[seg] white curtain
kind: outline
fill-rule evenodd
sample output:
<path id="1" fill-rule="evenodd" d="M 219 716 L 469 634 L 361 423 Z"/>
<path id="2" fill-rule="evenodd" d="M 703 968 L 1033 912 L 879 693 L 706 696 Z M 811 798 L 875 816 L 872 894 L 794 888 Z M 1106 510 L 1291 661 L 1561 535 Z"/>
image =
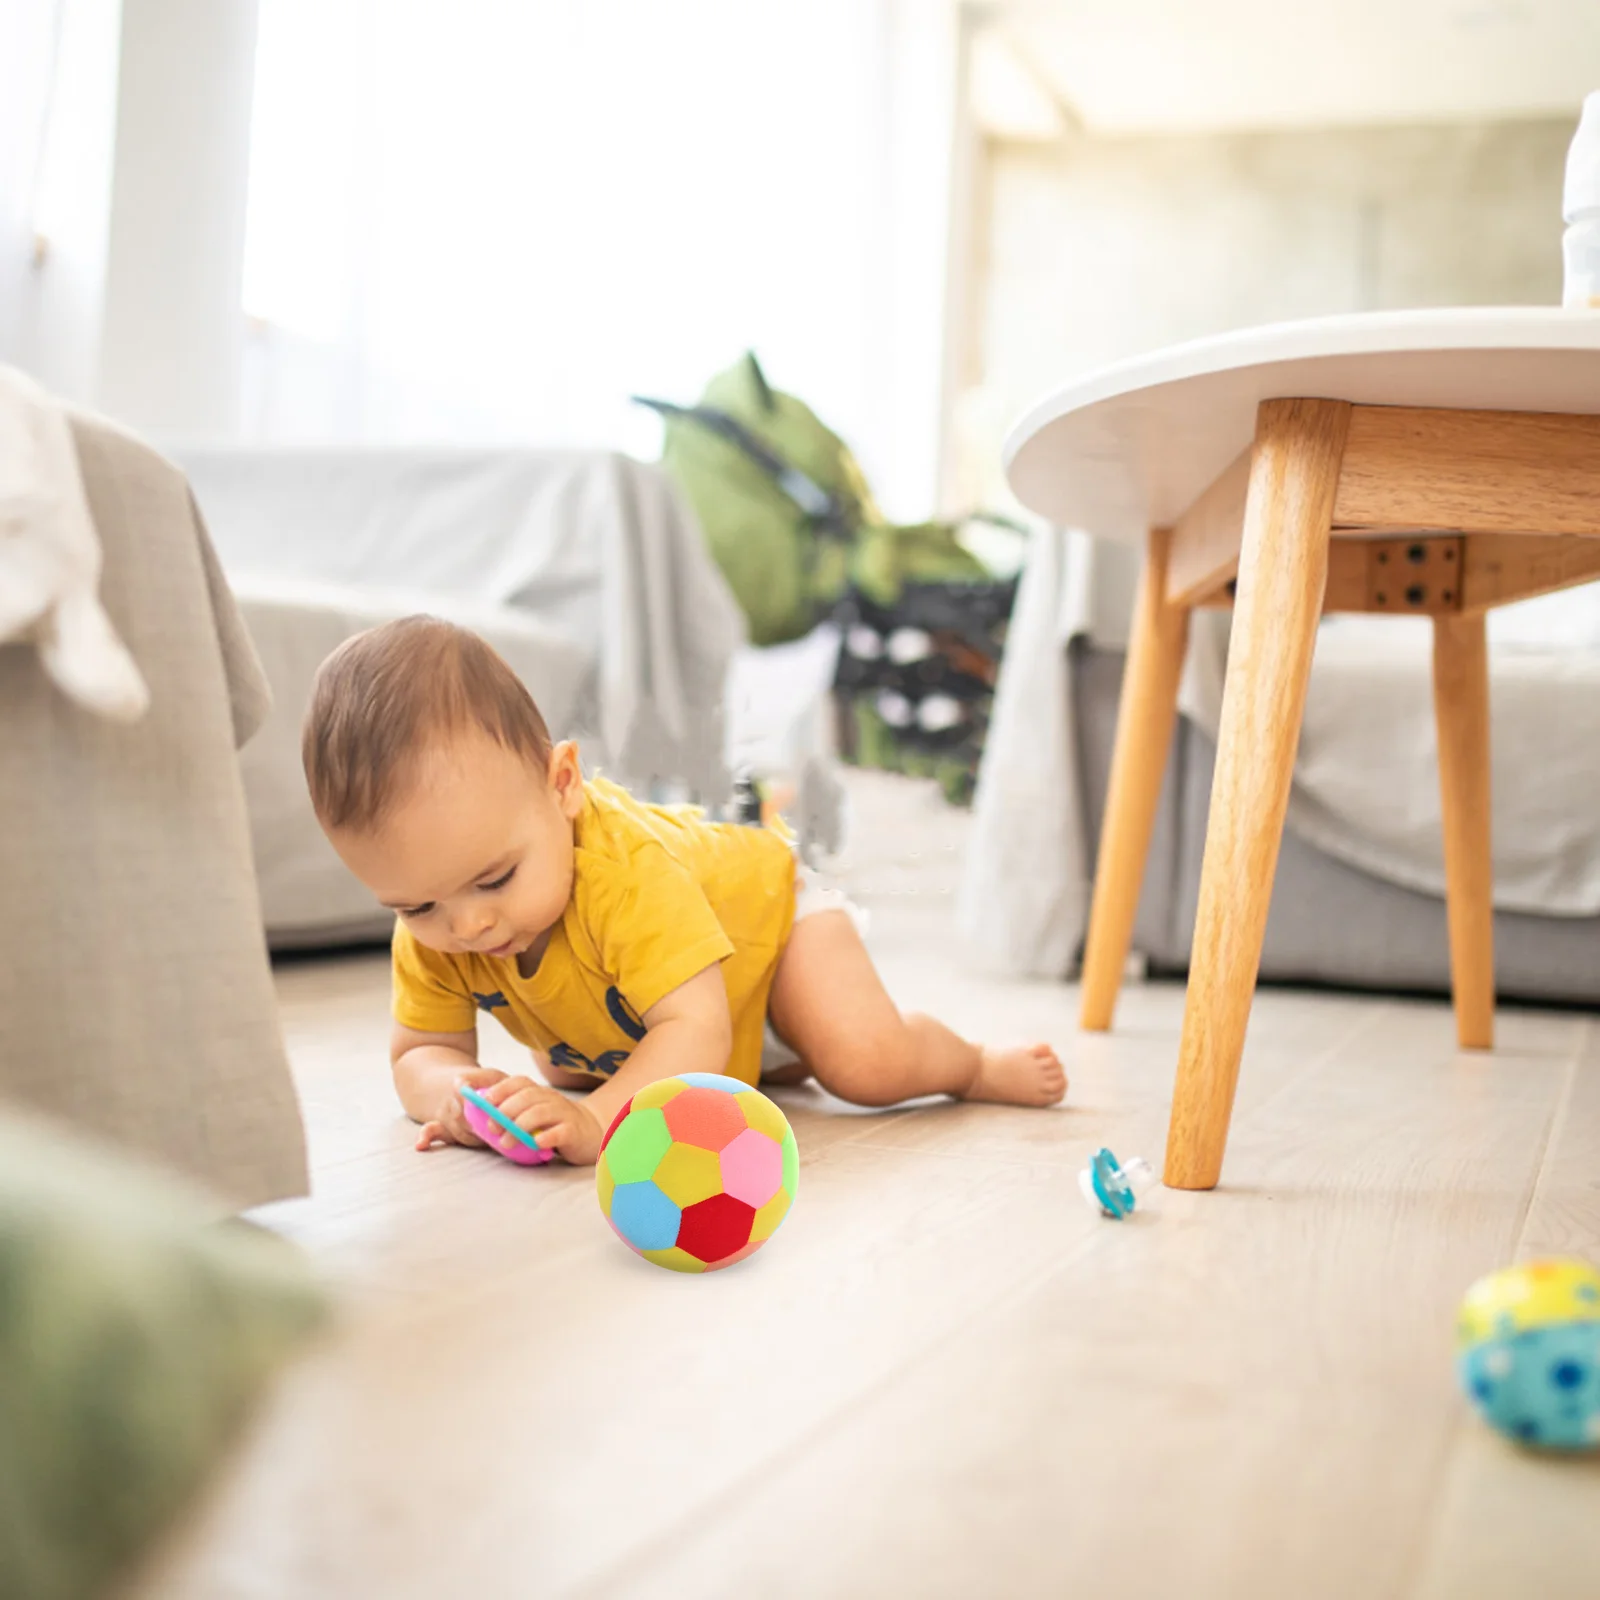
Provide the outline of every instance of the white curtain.
<path id="1" fill-rule="evenodd" d="M 29 282 L 39 195 L 40 162 L 53 73 L 60 0 L 0 0 L 0 361 L 19 362 L 25 358 L 23 317 L 29 298 Z"/>
<path id="2" fill-rule="evenodd" d="M 874 464 L 890 280 L 887 0 L 262 0 L 245 296 L 252 328 L 245 412 L 247 433 L 258 440 L 508 439 L 653 451 L 657 425 L 626 402 L 632 392 L 691 400 L 709 375 L 754 346 L 775 384 L 803 395 Z"/>

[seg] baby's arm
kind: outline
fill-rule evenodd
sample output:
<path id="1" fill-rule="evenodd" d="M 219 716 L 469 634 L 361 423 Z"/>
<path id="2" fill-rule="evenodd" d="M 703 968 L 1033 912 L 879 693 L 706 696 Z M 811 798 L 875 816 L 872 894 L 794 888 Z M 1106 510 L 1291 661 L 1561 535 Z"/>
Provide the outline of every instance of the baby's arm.
<path id="1" fill-rule="evenodd" d="M 643 1014 L 646 1035 L 615 1075 L 592 1094 L 587 1103 L 598 1119 L 602 1134 L 628 1099 L 645 1085 L 687 1072 L 725 1073 L 732 1046 L 732 1019 L 720 963 L 707 968 L 675 989 Z"/>
<path id="2" fill-rule="evenodd" d="M 575 1102 L 541 1087 L 492 1089 L 485 1096 L 528 1132 L 536 1134 L 541 1147 L 555 1149 L 571 1164 L 593 1164 L 606 1129 L 627 1100 L 643 1086 L 684 1072 L 725 1072 L 732 1046 L 732 1023 L 721 965 L 711 965 L 675 989 L 643 1014 L 646 1035 L 613 1077 L 592 1092 L 584 1102 Z"/>
<path id="3" fill-rule="evenodd" d="M 395 1086 L 405 1112 L 422 1126 L 416 1148 L 425 1151 L 441 1139 L 469 1146 L 483 1143 L 464 1122 L 459 1086 L 464 1083 L 479 1090 L 502 1081 L 507 1074 L 478 1064 L 476 1029 L 459 1033 L 437 1033 L 414 1030 L 396 1023 L 391 1034 L 391 1062 Z"/>

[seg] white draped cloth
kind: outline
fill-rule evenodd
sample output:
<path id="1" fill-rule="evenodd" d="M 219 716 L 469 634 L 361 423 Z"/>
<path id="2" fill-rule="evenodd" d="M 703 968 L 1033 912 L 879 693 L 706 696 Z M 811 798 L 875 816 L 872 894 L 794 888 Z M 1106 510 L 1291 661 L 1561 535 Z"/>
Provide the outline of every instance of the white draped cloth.
<path id="1" fill-rule="evenodd" d="M 332 854 L 311 811 L 299 763 L 299 728 L 318 663 L 347 636 L 390 618 L 420 611 L 437 613 L 483 634 L 527 684 L 557 737 L 580 736 L 586 763 L 646 792 L 660 786 L 719 802 L 726 794 L 725 703 L 730 664 L 745 638 L 743 618 L 691 515 L 661 470 L 614 453 L 515 449 L 226 447 L 177 448 L 273 686 L 277 707 L 243 758 L 254 845 L 268 932 L 279 946 L 381 936 L 389 922 Z"/>
<path id="2" fill-rule="evenodd" d="M 33 643 L 50 678 L 67 695 L 90 710 L 118 721 L 137 720 L 149 707 L 148 687 L 107 615 L 98 594 L 103 555 L 89 509 L 69 421 L 60 403 L 20 370 L 0 364 L 0 643 L 23 640 Z"/>

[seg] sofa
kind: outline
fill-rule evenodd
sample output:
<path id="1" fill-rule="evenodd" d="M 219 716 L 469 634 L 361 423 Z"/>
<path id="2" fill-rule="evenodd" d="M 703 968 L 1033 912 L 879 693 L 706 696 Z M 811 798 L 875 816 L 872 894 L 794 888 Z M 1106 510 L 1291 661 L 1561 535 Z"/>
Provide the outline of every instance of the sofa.
<path id="1" fill-rule="evenodd" d="M 530 687 L 556 737 L 580 738 L 586 764 L 652 795 L 721 802 L 730 786 L 724 705 L 730 668 L 745 638 L 743 620 L 693 521 L 660 469 L 611 453 L 521 449 L 269 448 L 179 445 L 170 452 L 187 473 L 271 685 L 274 706 L 243 756 L 243 774 L 265 926 L 274 949 L 325 946 L 387 938 L 393 922 L 340 864 L 315 823 L 300 770 L 299 727 L 317 665 L 345 637 L 384 620 L 421 610 L 442 615 L 483 633 Z"/>
<path id="2" fill-rule="evenodd" d="M 1450 986 L 1427 623 L 1339 616 L 1323 620 L 1260 968 L 1264 980 L 1447 994 Z M 1034 536 L 1012 623 L 975 802 L 975 821 L 957 907 L 961 926 L 987 965 L 1014 975 L 1068 978 L 1081 955 L 1109 769 L 1138 557 L 1075 532 L 1045 527 Z M 1600 676 L 1600 589 L 1579 589 L 1496 611 L 1490 618 L 1497 989 L 1503 998 L 1590 1004 L 1600 1001 Z M 1155 972 L 1184 973 L 1192 939 L 1229 629 L 1228 612 L 1194 616 L 1178 720 L 1137 913 L 1132 946 Z"/>
<path id="3" fill-rule="evenodd" d="M 1279 858 L 1261 967 L 1262 980 L 1441 995 L 1451 993 L 1445 901 L 1341 861 L 1292 829 L 1285 829 Z M 1213 738 L 1196 720 L 1180 717 L 1175 734 L 1132 941 L 1154 975 L 1179 976 L 1188 970 L 1215 753 Z M 1600 917 L 1547 915 L 1498 908 L 1495 917 L 1496 984 L 1503 1000 L 1600 1004 Z M 1098 848 L 1124 660 L 1122 651 L 1076 642 L 1072 673 L 1087 850 Z"/>

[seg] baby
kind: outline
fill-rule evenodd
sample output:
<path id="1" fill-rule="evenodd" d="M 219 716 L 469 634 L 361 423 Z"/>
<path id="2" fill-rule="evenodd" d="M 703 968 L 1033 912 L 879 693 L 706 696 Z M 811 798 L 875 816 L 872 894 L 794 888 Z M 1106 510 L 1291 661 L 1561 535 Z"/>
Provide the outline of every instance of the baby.
<path id="1" fill-rule="evenodd" d="M 931 1093 L 1041 1107 L 1062 1100 L 1066 1074 L 1049 1046 L 991 1050 L 968 1042 L 928 1016 L 902 1014 L 885 991 L 859 935 L 856 909 L 798 865 L 791 844 L 776 830 L 710 822 L 694 808 L 645 805 L 609 781 L 583 778 L 575 744 L 553 742 L 531 696 L 504 661 L 474 633 L 422 615 L 386 624 L 348 640 L 320 667 L 303 731 L 304 767 L 318 819 L 346 866 L 398 917 L 393 939 L 392 1073 L 403 1108 L 422 1127 L 417 1146 L 480 1143 L 464 1122 L 458 1086 L 472 1085 L 540 1144 L 576 1164 L 592 1164 L 614 1115 L 644 1084 L 689 1071 L 726 1073 L 748 1082 L 795 1082 L 810 1074 L 839 1098 L 876 1107 Z M 477 1063 L 478 1013 L 491 1015 L 532 1052 L 543 1083 Z M 583 1100 L 556 1091 L 590 1089 Z"/>

